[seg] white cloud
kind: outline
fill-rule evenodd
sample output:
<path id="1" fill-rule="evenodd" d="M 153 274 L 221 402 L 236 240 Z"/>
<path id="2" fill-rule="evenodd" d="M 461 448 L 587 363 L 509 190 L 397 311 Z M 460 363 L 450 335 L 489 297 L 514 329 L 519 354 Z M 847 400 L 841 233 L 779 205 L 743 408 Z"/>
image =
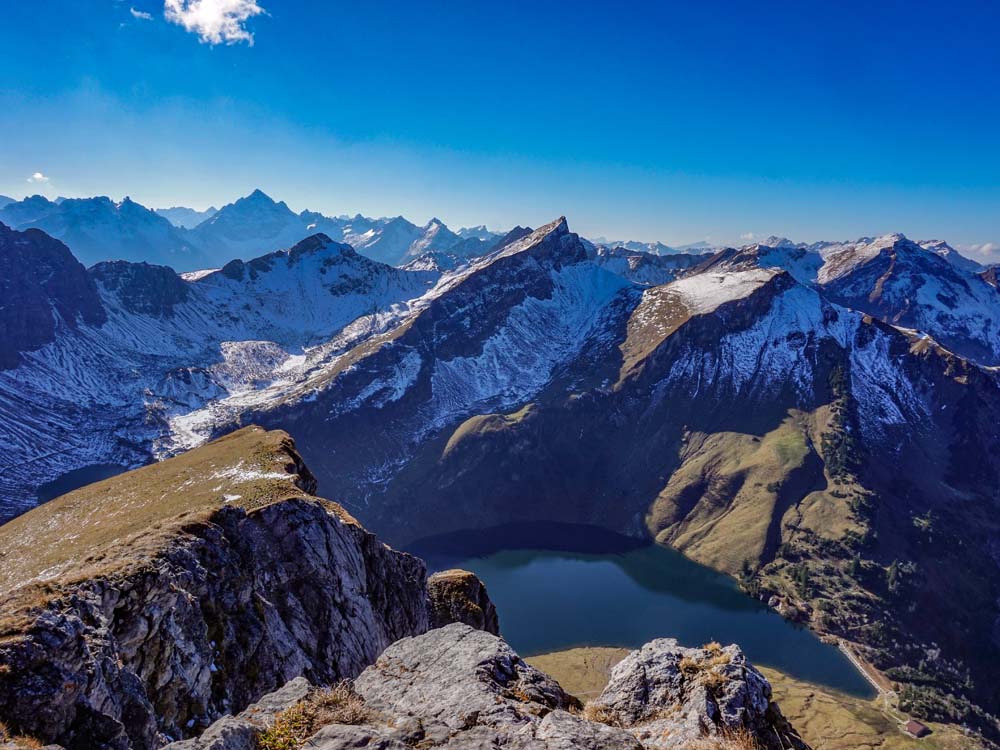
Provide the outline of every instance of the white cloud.
<path id="1" fill-rule="evenodd" d="M 740 235 L 740 239 L 746 241 L 752 241 L 757 235 L 753 232 L 746 232 Z"/>
<path id="2" fill-rule="evenodd" d="M 990 263 L 997 262 L 1000 258 L 1000 243 L 994 242 L 986 242 L 977 244 L 959 245 L 957 249 L 964 253 L 974 257 L 978 256 L 978 259 Z"/>
<path id="3" fill-rule="evenodd" d="M 150 13 L 138 10 L 134 7 L 130 7 L 130 12 L 133 17 L 137 19 L 144 20 L 153 20 L 153 17 Z"/>
<path id="4" fill-rule="evenodd" d="M 202 42 L 214 45 L 222 43 L 233 44 L 246 41 L 252 47 L 254 37 L 245 27 L 245 21 L 254 16 L 264 14 L 265 10 L 254 0 L 164 0 L 164 15 L 167 20 L 182 26 L 188 31 L 196 33 Z"/>
<path id="5" fill-rule="evenodd" d="M 35 184 L 46 183 L 50 183 L 50 178 L 44 174 L 40 172 L 36 172 L 27 179 L 27 182 Z"/>

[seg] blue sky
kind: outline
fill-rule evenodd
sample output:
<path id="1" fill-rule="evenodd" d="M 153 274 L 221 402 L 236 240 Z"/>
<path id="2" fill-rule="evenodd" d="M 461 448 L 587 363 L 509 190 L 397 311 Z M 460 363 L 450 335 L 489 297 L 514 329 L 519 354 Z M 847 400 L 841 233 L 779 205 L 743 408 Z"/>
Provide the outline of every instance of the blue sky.
<path id="1" fill-rule="evenodd" d="M 259 187 L 293 206 L 331 213 L 402 214 L 420 223 L 436 215 L 450 224 L 536 225 L 564 213 L 582 234 L 683 243 L 707 238 L 723 244 L 770 232 L 806 240 L 900 231 L 917 238 L 941 237 L 961 246 L 991 244 L 1000 261 L 1000 8 L 993 2 L 769 2 L 420 2 L 255 0 L 262 13 L 226 19 L 221 9 L 253 11 L 254 0 L 0 0 L 0 194 L 129 195 L 145 205 L 219 205 Z"/>

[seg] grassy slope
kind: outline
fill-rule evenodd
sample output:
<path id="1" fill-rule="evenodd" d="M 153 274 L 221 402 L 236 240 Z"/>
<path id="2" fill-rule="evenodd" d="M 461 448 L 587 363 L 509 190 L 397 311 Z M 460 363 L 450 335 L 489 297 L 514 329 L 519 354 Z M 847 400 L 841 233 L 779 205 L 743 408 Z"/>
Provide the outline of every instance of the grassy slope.
<path id="1" fill-rule="evenodd" d="M 840 538 L 847 530 L 860 531 L 844 498 L 835 496 L 816 448 L 828 417 L 828 409 L 823 407 L 810 414 L 792 410 L 779 427 L 761 436 L 731 432 L 689 435 L 682 450 L 682 462 L 654 502 L 647 516 L 647 525 L 659 542 L 675 547 L 697 561 L 736 576 L 746 560 L 756 566 L 774 556 L 779 545 L 787 540 L 803 524 L 820 534 Z"/>
<path id="2" fill-rule="evenodd" d="M 250 510 L 292 497 L 307 496 L 313 479 L 296 454 L 288 434 L 249 426 L 188 453 L 81 488 L 44 504 L 0 527 L 0 593 L 7 593 L 27 583 L 68 582 L 115 570 L 147 558 L 169 540 L 183 525 L 207 521 L 215 511 L 230 504 Z"/>

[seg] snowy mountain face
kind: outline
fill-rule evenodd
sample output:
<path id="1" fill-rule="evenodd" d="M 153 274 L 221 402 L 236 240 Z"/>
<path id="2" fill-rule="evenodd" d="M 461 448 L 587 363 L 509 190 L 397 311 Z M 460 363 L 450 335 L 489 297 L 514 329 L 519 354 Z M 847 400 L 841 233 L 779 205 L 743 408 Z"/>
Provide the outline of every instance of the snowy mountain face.
<path id="1" fill-rule="evenodd" d="M 939 240 L 920 241 L 920 246 L 928 251 L 933 252 L 943 257 L 960 270 L 970 273 L 977 273 L 983 270 L 984 267 L 979 263 L 962 255 L 945 241 Z"/>
<path id="2" fill-rule="evenodd" d="M 493 244 L 503 237 L 503 233 L 494 232 L 489 230 L 485 225 L 481 225 L 473 227 L 464 227 L 459 229 L 456 233 L 459 238 L 464 239 L 476 239 Z"/>
<path id="3" fill-rule="evenodd" d="M 439 274 L 396 270 L 358 255 L 353 249 L 319 234 L 284 252 L 277 252 L 248 262 L 236 261 L 195 281 L 187 281 L 165 267 L 119 262 L 97 264 L 87 272 L 54 240 L 67 280 L 47 293 L 60 304 L 45 304 L 36 315 L 53 334 L 41 338 L 15 337 L 19 367 L 0 372 L 0 429 L 9 459 L 21 468 L 0 475 L 5 515 L 33 504 L 33 488 L 70 468 L 96 463 L 133 464 L 193 442 L 184 425 L 171 429 L 171 420 L 216 401 L 260 398 L 307 377 L 309 372 L 351 346 L 395 324 L 437 279 Z M 10 232 L 4 243 L 4 259 L 19 256 L 8 252 L 45 235 Z M 35 323 L 26 332 L 47 330 Z M 55 454 L 48 446 L 62 446 Z"/>
<path id="4" fill-rule="evenodd" d="M 154 209 L 155 213 L 165 218 L 175 226 L 187 229 L 191 229 L 211 217 L 219 210 L 213 206 L 203 211 L 200 211 L 185 207 L 177 207 Z"/>
<path id="5" fill-rule="evenodd" d="M 6 324 L 7 353 L 0 391 L 6 415 L 0 431 L 10 439 L 28 472 L 0 475 L 8 508 L 30 505 L 33 488 L 67 470 L 92 463 L 134 463 L 188 448 L 249 419 L 286 426 L 285 419 L 316 435 L 315 445 L 341 446 L 309 460 L 337 477 L 343 497 L 365 504 L 376 487 L 388 487 L 412 457 L 416 438 L 436 434 L 479 410 L 519 408 L 555 383 L 565 367 L 581 368 L 583 381 L 614 383 L 635 356 L 628 342 L 656 336 L 633 331 L 650 310 L 674 309 L 683 319 L 714 313 L 719 293 L 730 302 L 729 280 L 782 283 L 808 294 L 821 319 L 839 303 L 838 319 L 860 320 L 847 306 L 932 335 L 954 351 L 973 350 L 983 358 L 997 356 L 981 342 L 996 341 L 998 293 L 980 276 L 965 275 L 940 255 L 895 236 L 814 251 L 786 241 L 731 249 L 710 257 L 680 254 L 660 256 L 618 248 L 596 248 L 571 233 L 563 220 L 534 231 L 516 228 L 484 255 L 464 258 L 432 249 L 396 270 L 322 234 L 249 261 L 233 260 L 214 271 L 178 275 L 169 268 L 141 263 L 103 262 L 85 272 L 64 247 L 39 232 L 4 234 L 11 288 L 22 289 L 30 325 L 15 316 Z M 260 194 L 222 210 L 206 224 L 231 241 L 241 242 L 242 216 L 270 217 L 277 237 L 296 214 Z M 427 239 L 424 248 L 449 231 L 438 221 L 422 229 L 402 220 L 342 219 L 338 228 L 358 240 L 353 228 Z M 393 440 L 385 442 L 382 420 L 353 421 L 372 410 L 392 417 Z M 605 359 L 584 367 L 576 360 L 597 348 Z M 23 257 L 44 252 L 55 259 L 36 268 Z M 70 448 L 49 459 L 43 446 L 64 443 Z M 789 377 L 795 368 L 786 362 L 774 376 Z M 837 347 L 850 347 L 850 334 L 837 335 Z M 805 332 L 807 342 L 834 335 Z M 39 415 L 66 414 L 63 424 Z M 627 323 L 627 315 L 638 305 L 639 316 Z M 812 375 L 798 375 L 806 391 Z M 765 378 L 755 388 L 775 385 Z M 373 428 L 370 444 L 361 438 Z"/>
<path id="6" fill-rule="evenodd" d="M 955 259 L 961 257 L 936 243 L 926 247 L 910 241 L 901 235 L 888 235 L 871 241 L 825 248 L 824 263 L 818 273 L 817 280 L 831 299 L 874 315 L 893 324 L 925 332 L 950 350 L 989 365 L 1000 364 L 1000 301 L 995 291 L 984 279 Z"/>
<path id="7" fill-rule="evenodd" d="M 15 229 L 40 228 L 67 244 L 81 262 L 88 266 L 101 261 L 120 260 L 168 265 L 181 273 L 220 267 L 234 257 L 248 258 L 290 247 L 310 235 L 321 233 L 352 246 L 373 259 L 392 265 L 403 265 L 424 254 L 453 251 L 455 258 L 466 259 L 486 253 L 497 241 L 497 236 L 482 228 L 467 230 L 465 238 L 451 231 L 437 218 L 421 228 L 403 218 L 372 219 L 359 215 L 352 217 L 329 217 L 313 211 L 294 212 L 283 202 L 277 202 L 258 189 L 221 209 L 199 212 L 183 207 L 151 211 L 128 199 L 116 204 L 107 198 L 63 199 L 52 202 L 40 195 L 0 206 L 0 221 Z"/>
<path id="8" fill-rule="evenodd" d="M 610 249 L 615 248 L 620 248 L 634 252 L 639 252 L 654 255 L 668 255 L 681 252 L 661 242 L 643 242 L 631 240 L 609 240 L 603 237 L 591 239 L 590 241 L 593 245 Z"/>
<path id="9" fill-rule="evenodd" d="M 738 576 L 744 563 L 780 578 L 789 565 L 812 564 L 809 584 L 832 599 L 846 580 L 839 571 L 859 555 L 879 584 L 856 595 L 845 628 L 882 613 L 884 570 L 897 556 L 949 574 L 915 579 L 913 597 L 930 597 L 936 606 L 894 608 L 891 641 L 910 655 L 932 641 L 968 667 L 979 685 L 1000 663 L 991 632 L 999 616 L 1000 580 L 989 566 L 1000 535 L 994 513 L 1000 469 L 1000 369 L 977 365 L 915 323 L 970 341 L 989 341 L 986 293 L 1000 298 L 995 288 L 932 251 L 897 236 L 814 249 L 787 243 L 731 249 L 710 257 L 662 256 L 591 246 L 559 220 L 533 231 L 518 229 L 486 252 L 445 269 L 429 249 L 405 268 L 394 268 L 331 236 L 317 233 L 283 250 L 223 264 L 217 271 L 179 276 L 167 267 L 111 261 L 84 270 L 63 245 L 37 230 L 0 232 L 0 284 L 11 276 L 18 306 L 0 306 L 0 330 L 8 357 L 0 367 L 0 444 L 5 445 L 0 494 L 5 517 L 32 506 L 37 487 L 74 469 L 103 464 L 130 466 L 178 453 L 250 422 L 288 430 L 326 493 L 397 545 L 452 531 L 530 521 L 580 522 L 665 542 L 716 568 Z M 373 247 L 396 236 L 403 253 L 434 230 L 428 248 L 445 228 L 341 216 L 338 230 Z M 239 212 L 223 210 L 209 221 L 226 241 L 249 241 Z M 276 238 L 297 214 L 256 197 L 266 208 L 245 215 L 272 217 Z M 929 551 L 915 518 L 933 517 L 934 533 L 950 541 Z M 934 611 L 963 618 L 959 636 L 926 613 Z M 978 564 L 976 586 L 950 585 Z M 868 631 L 834 630 L 863 642 Z M 827 569 L 837 580 L 823 589 Z"/>
<path id="10" fill-rule="evenodd" d="M 320 233 L 339 239 L 342 234 L 340 222 L 309 212 L 296 214 L 283 202 L 276 202 L 258 189 L 247 196 L 225 206 L 205 221 L 196 226 L 189 234 L 192 242 L 202 248 L 215 266 L 235 257 L 248 258 L 279 249 L 290 247 L 311 234 Z"/>
<path id="11" fill-rule="evenodd" d="M 896 325 L 925 332 L 945 347 L 987 365 L 1000 364 L 1000 300 L 977 264 L 965 258 L 941 241 L 914 243 L 898 233 L 846 243 L 818 243 L 806 247 L 777 237 L 768 242 L 720 252 L 696 270 L 739 270 L 756 267 L 784 269 L 800 283 L 819 287 L 829 299 Z"/>
<path id="12" fill-rule="evenodd" d="M 707 256 L 677 253 L 668 255 L 658 255 L 623 247 L 615 247 L 597 246 L 595 250 L 595 261 L 603 267 L 638 284 L 645 286 L 655 286 L 668 283 L 705 260 Z"/>
<path id="13" fill-rule="evenodd" d="M 426 252 L 440 252 L 447 251 L 463 240 L 450 230 L 438 219 L 434 218 L 423 227 L 420 238 L 413 243 L 408 250 L 407 255 L 413 257 L 418 256 Z"/>
<path id="14" fill-rule="evenodd" d="M 127 198 L 118 204 L 105 197 L 50 201 L 40 195 L 0 207 L 0 221 L 15 229 L 39 228 L 68 245 L 78 260 L 88 266 L 101 261 L 119 259 L 143 260 L 183 268 L 204 266 L 205 259 L 198 247 L 187 238 L 183 231 L 174 226 L 166 219 Z"/>

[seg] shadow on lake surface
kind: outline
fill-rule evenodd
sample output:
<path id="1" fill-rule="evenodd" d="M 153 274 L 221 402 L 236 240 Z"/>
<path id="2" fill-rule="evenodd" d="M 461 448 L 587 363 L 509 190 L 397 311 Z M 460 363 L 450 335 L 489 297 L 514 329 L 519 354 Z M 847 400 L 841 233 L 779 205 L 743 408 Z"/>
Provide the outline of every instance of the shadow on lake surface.
<path id="1" fill-rule="evenodd" d="M 43 503 L 84 486 L 113 477 L 128 470 L 126 467 L 112 464 L 94 464 L 70 471 L 45 484 L 39 486 L 36 493 L 39 504 Z"/>
<path id="2" fill-rule="evenodd" d="M 791 623 L 740 591 L 732 579 L 694 562 L 675 551 L 594 528 L 549 523 L 509 526 L 427 539 L 412 545 L 409 550 L 424 557 L 432 571 L 458 566 L 475 572 L 484 582 L 499 611 L 502 635 L 524 656 L 582 646 L 611 646 L 635 648 L 657 637 L 675 637 L 682 645 L 697 646 L 713 640 L 739 644 L 753 663 L 773 667 L 792 676 L 858 696 L 871 697 L 875 691 L 836 647 L 822 642 L 809 630 Z"/>

